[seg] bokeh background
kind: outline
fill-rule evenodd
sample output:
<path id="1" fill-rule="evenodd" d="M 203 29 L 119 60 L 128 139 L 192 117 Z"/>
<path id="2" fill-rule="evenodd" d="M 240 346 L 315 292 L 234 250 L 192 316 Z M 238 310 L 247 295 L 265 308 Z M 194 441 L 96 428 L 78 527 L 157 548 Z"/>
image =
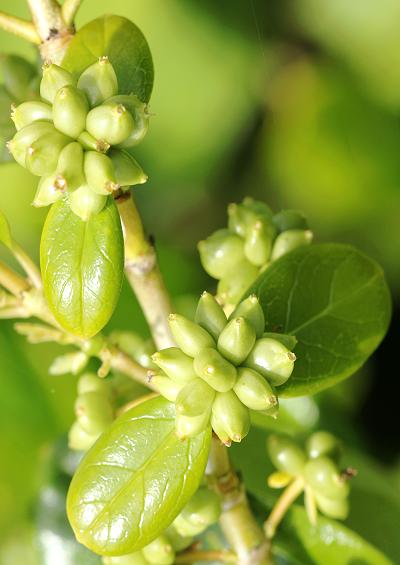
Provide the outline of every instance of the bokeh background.
<path id="1" fill-rule="evenodd" d="M 99 15 L 111 12 L 129 17 L 144 31 L 153 52 L 156 74 L 151 106 L 153 116 L 149 133 L 136 155 L 151 179 L 135 192 L 149 233 L 155 236 L 165 277 L 174 296 L 182 303 L 182 295 L 196 295 L 213 284 L 201 269 L 195 243 L 225 223 L 227 203 L 249 195 L 266 200 L 275 211 L 284 207 L 299 208 L 306 214 L 318 242 L 335 240 L 353 243 L 376 259 L 384 268 L 393 293 L 394 315 L 391 329 L 380 350 L 356 377 L 304 404 L 297 402 L 300 418 L 311 418 L 369 452 L 386 481 L 400 487 L 398 456 L 398 395 L 392 394 L 397 378 L 398 295 L 400 280 L 400 3 L 396 0 L 366 0 L 356 2 L 323 0 L 270 1 L 194 0 L 85 0 L 77 18 L 78 26 Z M 0 322 L 0 563 L 5 565 L 36 564 L 32 551 L 28 550 L 37 489 L 41 483 L 48 442 L 66 432 L 72 421 L 76 379 L 72 376 L 50 377 L 46 368 L 61 348 L 47 345 L 30 346 L 12 332 L 12 323 Z M 0 166 L 0 209 L 7 215 L 16 239 L 37 259 L 40 234 L 46 211 L 30 207 L 37 179 L 13 162 Z M 121 302 L 109 326 L 146 331 L 139 309 L 128 289 L 124 288 Z M 35 50 L 23 42 L 0 31 L 0 51 L 22 54 L 35 61 Z M 28 18 L 23 0 L 0 0 L 0 9 Z"/>

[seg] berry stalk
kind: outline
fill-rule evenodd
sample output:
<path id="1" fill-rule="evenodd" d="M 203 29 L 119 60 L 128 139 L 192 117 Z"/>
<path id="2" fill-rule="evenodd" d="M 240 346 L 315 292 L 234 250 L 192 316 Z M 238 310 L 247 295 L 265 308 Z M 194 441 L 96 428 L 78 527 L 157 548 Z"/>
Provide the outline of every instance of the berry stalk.
<path id="1" fill-rule="evenodd" d="M 30 22 L 14 16 L 7 14 L 3 12 L 0 12 L 0 28 L 7 32 L 12 33 L 22 38 L 31 43 L 40 44 L 41 40 L 36 30 L 34 25 Z"/>

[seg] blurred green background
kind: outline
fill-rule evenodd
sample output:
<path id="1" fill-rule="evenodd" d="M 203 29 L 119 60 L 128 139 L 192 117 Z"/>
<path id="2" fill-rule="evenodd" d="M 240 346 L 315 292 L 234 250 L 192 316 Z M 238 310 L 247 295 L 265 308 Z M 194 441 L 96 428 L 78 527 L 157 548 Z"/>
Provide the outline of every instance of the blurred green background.
<path id="1" fill-rule="evenodd" d="M 111 12 L 131 18 L 144 31 L 153 53 L 156 75 L 151 105 L 153 116 L 149 133 L 136 155 L 151 179 L 135 192 L 149 232 L 155 236 L 167 282 L 174 296 L 197 293 L 213 284 L 202 272 L 196 251 L 197 241 L 225 223 L 226 204 L 249 194 L 267 201 L 275 211 L 287 206 L 304 210 L 318 241 L 350 241 L 381 262 L 393 291 L 395 312 L 392 330 L 382 348 L 358 377 L 318 397 L 322 424 L 360 446 L 385 463 L 388 480 L 399 481 L 394 418 L 398 406 L 387 391 L 394 378 L 391 362 L 395 353 L 398 312 L 396 305 L 400 283 L 400 158 L 400 3 L 396 0 L 349 2 L 345 0 L 250 1 L 174 0 L 85 0 L 77 20 L 78 26 L 99 15 Z M 46 369 L 59 348 L 54 346 L 29 346 L 12 332 L 12 323 L 0 323 L 0 428 L 0 543 L 4 544 L 0 562 L 29 565 L 30 553 L 24 556 L 22 538 L 30 533 L 24 526 L 29 524 L 47 442 L 67 430 L 73 418 L 72 408 L 75 392 L 74 377 L 49 377 Z M 8 216 L 15 238 L 37 258 L 41 227 L 46 211 L 30 207 L 37 180 L 18 165 L 11 163 L 0 166 L 0 208 Z M 110 326 L 143 330 L 145 326 L 136 303 L 126 287 Z M 34 61 L 37 54 L 25 42 L 0 31 L 0 52 L 23 54 Z M 27 8 L 22 0 L 0 0 L 0 9 L 28 18 Z"/>

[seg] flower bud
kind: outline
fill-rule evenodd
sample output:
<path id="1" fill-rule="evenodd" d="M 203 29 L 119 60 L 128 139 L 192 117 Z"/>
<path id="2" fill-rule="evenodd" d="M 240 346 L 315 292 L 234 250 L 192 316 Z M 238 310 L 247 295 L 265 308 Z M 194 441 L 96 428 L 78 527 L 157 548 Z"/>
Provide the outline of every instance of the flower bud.
<path id="1" fill-rule="evenodd" d="M 85 451 L 89 450 L 98 438 L 100 434 L 90 434 L 85 431 L 76 420 L 71 427 L 68 434 L 68 445 L 70 449 L 80 451 Z"/>
<path id="2" fill-rule="evenodd" d="M 197 324 L 186 318 L 178 314 L 171 314 L 169 317 L 169 325 L 174 338 L 176 342 L 182 351 L 191 357 L 195 357 L 203 348 L 215 346 L 215 342 L 209 333 Z"/>
<path id="3" fill-rule="evenodd" d="M 270 383 L 275 386 L 280 386 L 288 380 L 292 373 L 294 367 L 295 355 L 279 342 L 273 339 L 267 338 L 262 338 L 257 340 L 254 347 L 245 361 L 244 365 L 257 371 L 262 375 L 267 378 Z"/>
<path id="4" fill-rule="evenodd" d="M 26 168 L 33 174 L 38 176 L 49 175 L 55 171 L 61 150 L 70 142 L 70 139 L 63 134 L 56 131 L 45 134 L 32 143 L 31 143 L 26 152 Z"/>
<path id="5" fill-rule="evenodd" d="M 114 69 L 107 56 L 102 56 L 98 61 L 87 68 L 79 77 L 77 86 L 80 90 L 84 91 L 92 107 L 97 105 L 103 102 L 110 97 L 115 96 L 118 92 L 118 81 Z"/>
<path id="6" fill-rule="evenodd" d="M 84 172 L 86 177 L 87 183 L 96 194 L 107 195 L 119 189 L 119 186 L 116 181 L 113 164 L 110 158 L 106 155 L 93 151 L 86 151 L 84 157 Z"/>
<path id="7" fill-rule="evenodd" d="M 142 550 L 143 555 L 148 563 L 158 565 L 172 565 L 175 560 L 175 553 L 173 548 L 166 535 L 161 535 L 146 546 Z"/>
<path id="8" fill-rule="evenodd" d="M 131 186 L 145 183 L 148 179 L 148 177 L 135 159 L 126 151 L 117 149 L 112 149 L 108 155 L 112 161 L 114 168 L 115 176 L 117 184 L 123 187 Z"/>
<path id="9" fill-rule="evenodd" d="M 238 370 L 238 377 L 233 389 L 236 394 L 242 403 L 249 408 L 255 410 L 267 410 L 277 405 L 278 403 L 278 399 L 271 385 L 267 382 L 265 378 L 255 371 L 246 367 L 240 367 Z"/>
<path id="10" fill-rule="evenodd" d="M 106 196 L 99 195 L 93 192 L 90 187 L 86 185 L 83 185 L 69 195 L 69 202 L 71 210 L 84 221 L 87 221 L 91 216 L 100 212 L 106 204 L 107 198 Z"/>
<path id="11" fill-rule="evenodd" d="M 275 215 L 273 217 L 273 222 L 279 232 L 290 230 L 307 230 L 308 226 L 307 221 L 304 215 L 300 211 L 288 209 L 289 210 L 283 210 Z"/>
<path id="12" fill-rule="evenodd" d="M 304 477 L 306 482 L 313 490 L 317 494 L 329 498 L 341 500 L 346 498 L 349 493 L 349 486 L 347 481 L 341 477 L 338 469 L 335 463 L 327 457 L 323 456 L 308 461 L 304 469 Z"/>
<path id="13" fill-rule="evenodd" d="M 286 487 L 293 479 L 293 476 L 289 473 L 282 471 L 277 471 L 270 474 L 267 481 L 270 488 L 278 489 Z"/>
<path id="14" fill-rule="evenodd" d="M 205 380 L 215 391 L 224 392 L 228 391 L 232 388 L 236 381 L 237 372 L 235 367 L 230 363 L 214 348 L 209 347 L 201 350 L 194 359 L 194 368 L 198 376 Z"/>
<path id="15" fill-rule="evenodd" d="M 126 109 L 124 105 L 112 103 L 106 103 L 91 109 L 87 116 L 86 125 L 87 131 L 97 139 L 104 140 L 111 145 L 115 145 L 125 140 L 130 134 L 134 127 L 133 117 Z"/>
<path id="16" fill-rule="evenodd" d="M 318 509 L 325 515 L 330 518 L 343 520 L 346 519 L 349 513 L 349 503 L 347 499 L 332 499 L 317 493 L 314 494 Z"/>
<path id="17" fill-rule="evenodd" d="M 280 343 L 284 346 L 291 351 L 295 348 L 298 342 L 297 339 L 294 335 L 280 333 L 270 332 L 264 332 L 262 337 L 272 339 L 279 342 Z"/>
<path id="18" fill-rule="evenodd" d="M 56 175 L 57 185 L 69 191 L 74 191 L 85 183 L 85 178 L 83 168 L 84 153 L 81 144 L 77 142 L 70 142 L 60 152 L 57 164 Z"/>
<path id="19" fill-rule="evenodd" d="M 156 390 L 164 397 L 171 402 L 175 402 L 176 399 L 180 391 L 184 385 L 176 382 L 171 379 L 167 376 L 149 371 L 149 381 Z"/>
<path id="20" fill-rule="evenodd" d="M 152 360 L 152 356 L 155 351 L 155 347 L 154 343 L 152 339 L 143 340 L 143 341 L 136 349 L 133 356 L 136 361 L 141 365 L 147 368 L 155 370 L 156 366 Z"/>
<path id="21" fill-rule="evenodd" d="M 272 223 L 266 223 L 258 219 L 250 230 L 249 229 L 245 240 L 244 251 L 246 258 L 253 264 L 260 267 L 266 264 L 270 258 L 272 247 L 272 243 L 275 236 L 275 229 Z"/>
<path id="22" fill-rule="evenodd" d="M 232 203 L 228 207 L 228 228 L 245 239 L 257 221 L 261 220 L 270 223 L 272 219 L 272 213 L 269 207 L 263 202 L 256 201 L 249 197 L 246 197 L 241 204 Z"/>
<path id="23" fill-rule="evenodd" d="M 55 133 L 56 131 L 52 123 L 43 121 L 37 121 L 23 128 L 14 135 L 13 139 L 9 142 L 7 146 L 14 158 L 21 166 L 26 167 L 26 161 L 27 151 L 31 144 L 42 136 L 51 132 Z"/>
<path id="24" fill-rule="evenodd" d="M 274 261 L 285 254 L 299 247 L 311 244 L 313 237 L 313 233 L 309 230 L 288 230 L 278 235 L 274 243 L 271 256 L 271 260 Z"/>
<path id="25" fill-rule="evenodd" d="M 244 259 L 239 263 L 221 279 L 218 285 L 218 295 L 224 303 L 237 304 L 259 275 L 259 269 L 254 265 L 250 263 L 247 259 Z"/>
<path id="26" fill-rule="evenodd" d="M 57 93 L 63 87 L 68 85 L 75 86 L 76 82 L 72 74 L 59 66 L 51 63 L 44 63 L 42 68 L 43 74 L 40 86 L 40 96 L 48 102 L 53 103 Z"/>
<path id="27" fill-rule="evenodd" d="M 136 95 L 117 95 L 106 101 L 110 103 L 122 104 L 129 112 L 133 116 L 134 127 L 129 136 L 118 145 L 122 148 L 129 148 L 136 145 L 142 141 L 148 130 L 149 119 L 149 115 L 147 111 L 147 107 Z"/>
<path id="28" fill-rule="evenodd" d="M 164 349 L 153 354 L 152 357 L 153 362 L 159 367 L 173 380 L 178 383 L 185 384 L 196 378 L 196 376 L 193 365 L 193 359 L 187 355 L 177 347 L 173 347 Z"/>
<path id="29" fill-rule="evenodd" d="M 220 279 L 233 269 L 244 259 L 244 244 L 242 239 L 238 236 L 225 229 L 222 229 L 215 232 L 205 240 L 199 242 L 198 247 L 202 264 L 207 273 L 216 279 Z"/>
<path id="30" fill-rule="evenodd" d="M 69 373 L 76 374 L 80 373 L 84 368 L 88 361 L 88 356 L 84 353 L 79 351 L 66 354 L 55 358 L 49 369 L 50 375 L 60 375 Z"/>
<path id="31" fill-rule="evenodd" d="M 207 412 L 210 414 L 213 401 L 215 397 L 215 391 L 205 382 L 201 378 L 196 378 L 181 389 L 176 399 L 176 409 L 177 413 L 189 416 L 198 416 Z"/>
<path id="32" fill-rule="evenodd" d="M 227 392 L 218 392 L 214 401 L 212 409 L 212 413 L 214 417 L 214 421 L 218 422 L 218 425 L 227 435 L 231 441 L 239 442 L 248 434 L 250 427 L 250 417 L 248 408 L 244 406 L 232 390 Z M 224 443 L 225 434 L 221 439 L 218 431 L 214 428 L 214 430 Z"/>
<path id="33" fill-rule="evenodd" d="M 240 302 L 231 315 L 230 319 L 238 317 L 241 317 L 247 320 L 253 327 L 256 333 L 256 336 L 258 339 L 262 337 L 265 327 L 265 320 L 264 313 L 260 304 L 258 298 L 254 293 L 247 298 L 241 302 Z"/>
<path id="34" fill-rule="evenodd" d="M 103 556 L 102 561 L 103 565 L 148 565 L 149 562 L 145 558 L 141 550 L 136 552 L 119 556 Z"/>
<path id="35" fill-rule="evenodd" d="M 239 365 L 246 359 L 253 347 L 256 341 L 256 334 L 252 325 L 243 317 L 238 317 L 230 320 L 219 336 L 217 346 L 220 353 L 234 365 Z"/>
<path id="36" fill-rule="evenodd" d="M 86 118 L 89 110 L 89 106 L 85 94 L 74 86 L 68 85 L 58 90 L 54 99 L 53 106 L 53 121 L 55 126 L 59 131 L 72 138 L 76 138 L 85 130 Z"/>
<path id="37" fill-rule="evenodd" d="M 211 413 L 207 412 L 197 416 L 189 416 L 179 413 L 176 414 L 175 424 L 176 428 L 176 433 L 179 438 L 183 440 L 190 437 L 194 437 L 206 429 L 209 424 L 210 418 L 210 414 Z"/>
<path id="38" fill-rule="evenodd" d="M 78 423 L 85 432 L 92 435 L 101 433 L 113 422 L 113 411 L 108 398 L 101 391 L 90 391 L 80 394 L 77 398 L 75 404 L 75 410 Z"/>
<path id="39" fill-rule="evenodd" d="M 26 99 L 30 93 L 30 84 L 36 73 L 35 67 L 27 60 L 17 55 L 8 54 L 6 55 L 2 55 L 0 60 L 1 72 L 5 87 L 8 92 L 15 101 L 22 101 Z"/>
<path id="40" fill-rule="evenodd" d="M 222 308 L 211 294 L 207 292 L 203 292 L 198 302 L 198 303 L 195 315 L 195 322 L 198 324 L 211 334 L 216 341 L 227 323 L 226 316 Z"/>
<path id="41" fill-rule="evenodd" d="M 183 536 L 194 536 L 200 534 L 209 526 L 217 522 L 221 513 L 221 505 L 220 500 L 217 494 L 206 487 L 200 487 L 181 512 L 173 522 L 174 528 Z"/>
<path id="42" fill-rule="evenodd" d="M 105 381 L 99 378 L 96 374 L 92 373 L 86 373 L 81 375 L 78 381 L 77 386 L 78 396 L 87 392 L 97 392 L 107 397 L 108 395 L 108 387 Z"/>
<path id="43" fill-rule="evenodd" d="M 23 103 L 12 109 L 11 116 L 17 130 L 18 131 L 36 121 L 52 121 L 52 107 L 44 102 L 38 101 L 29 101 Z"/>
<path id="44" fill-rule="evenodd" d="M 324 431 L 317 431 L 308 438 L 306 445 L 306 450 L 310 458 L 313 459 L 323 456 L 327 456 L 337 462 L 341 454 L 341 445 L 337 438 L 331 433 Z"/>
<path id="45" fill-rule="evenodd" d="M 293 476 L 299 475 L 303 472 L 304 466 L 306 463 L 306 456 L 303 449 L 302 449 L 291 439 L 285 436 L 275 435 L 270 435 L 267 440 L 267 450 L 270 458 L 273 464 L 278 470 L 289 473 Z"/>
<path id="46" fill-rule="evenodd" d="M 36 207 L 42 207 L 47 206 L 52 204 L 58 200 L 63 197 L 65 191 L 65 187 L 57 181 L 57 175 L 52 174 L 54 175 L 44 176 L 39 180 L 38 186 L 32 205 Z"/>
<path id="47" fill-rule="evenodd" d="M 110 147 L 110 144 L 103 140 L 98 140 L 92 136 L 89 132 L 83 131 L 78 137 L 77 141 L 80 143 L 85 150 L 90 150 L 97 151 L 101 153 L 107 153 Z"/>

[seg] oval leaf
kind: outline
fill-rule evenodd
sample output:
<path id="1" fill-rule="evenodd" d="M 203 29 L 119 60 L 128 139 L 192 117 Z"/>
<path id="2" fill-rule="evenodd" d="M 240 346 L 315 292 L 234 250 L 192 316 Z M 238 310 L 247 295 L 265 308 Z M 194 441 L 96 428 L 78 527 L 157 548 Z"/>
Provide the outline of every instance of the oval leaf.
<path id="1" fill-rule="evenodd" d="M 328 387 L 349 376 L 361 366 L 376 348 L 387 331 L 391 311 L 389 291 L 381 268 L 372 260 L 350 246 L 338 244 L 322 244 L 297 249 L 272 264 L 259 278 L 251 289 L 259 298 L 267 319 L 267 331 L 277 331 L 295 335 L 297 339 L 295 369 L 289 381 L 278 389 L 283 396 L 298 396 L 311 394 Z"/>
<path id="2" fill-rule="evenodd" d="M 96 443 L 84 458 L 72 481 L 67 500 L 67 511 L 70 522 L 79 541 L 95 552 L 104 555 L 118 555 L 133 552 L 143 547 L 158 536 L 174 519 L 199 486 L 207 461 L 211 436 L 210 428 L 193 438 L 182 441 L 175 434 L 175 407 L 160 396 L 141 403 L 118 418 L 111 427 Z"/>
<path id="3" fill-rule="evenodd" d="M 148 102 L 152 91 L 154 72 L 151 53 L 145 37 L 136 25 L 124 17 L 112 15 L 106 15 L 90 22 L 81 28 L 76 34 L 70 43 L 62 63 L 63 66 L 78 77 L 85 69 L 98 60 L 98 58 L 105 55 L 109 57 L 117 75 L 120 94 L 135 94 L 144 102 Z"/>
<path id="4" fill-rule="evenodd" d="M 123 236 L 119 217 L 114 200 L 110 198 L 102 211 L 85 222 L 72 212 L 66 200 L 58 201 L 52 206 L 46 219 L 41 238 L 41 267 L 45 293 L 49 306 L 58 322 L 67 330 L 73 334 L 87 338 L 99 332 L 108 321 L 114 310 L 119 296 L 122 282 L 124 255 Z"/>

